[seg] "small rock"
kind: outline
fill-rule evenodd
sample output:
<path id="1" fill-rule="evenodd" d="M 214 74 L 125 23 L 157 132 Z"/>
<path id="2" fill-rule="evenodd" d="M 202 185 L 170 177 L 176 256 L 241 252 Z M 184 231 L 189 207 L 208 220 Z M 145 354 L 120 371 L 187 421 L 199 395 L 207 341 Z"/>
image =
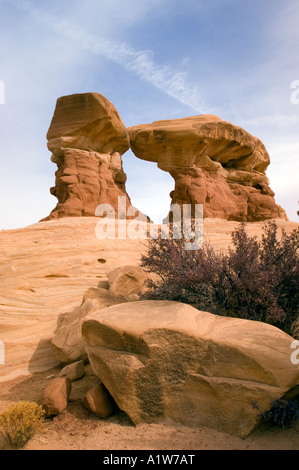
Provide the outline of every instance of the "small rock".
<path id="1" fill-rule="evenodd" d="M 84 376 L 85 372 L 84 366 L 84 362 L 85 361 L 82 360 L 75 362 L 64 367 L 59 374 L 59 377 L 66 377 L 70 379 L 72 381 L 76 380 Z"/>
<path id="2" fill-rule="evenodd" d="M 115 404 L 114 400 L 110 394 L 102 383 L 100 383 L 87 392 L 85 396 L 82 399 L 82 403 L 85 408 L 90 412 L 101 418 L 105 418 L 109 416 L 113 413 L 115 408 Z"/>
<path id="3" fill-rule="evenodd" d="M 56 416 L 67 408 L 69 398 L 71 390 L 71 382 L 69 378 L 59 377 L 52 380 L 45 390 L 43 396 L 42 401 L 42 405 L 46 413 L 45 417 L 48 418 L 52 416 Z"/>

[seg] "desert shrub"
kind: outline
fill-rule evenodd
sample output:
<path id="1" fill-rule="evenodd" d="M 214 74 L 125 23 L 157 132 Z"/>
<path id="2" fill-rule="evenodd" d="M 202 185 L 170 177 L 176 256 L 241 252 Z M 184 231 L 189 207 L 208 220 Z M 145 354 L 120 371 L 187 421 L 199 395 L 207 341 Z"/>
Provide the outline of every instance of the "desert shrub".
<path id="1" fill-rule="evenodd" d="M 276 222 L 269 222 L 264 225 L 262 240 L 247 235 L 244 222 L 232 233 L 232 246 L 227 253 L 216 252 L 211 245 L 205 243 L 200 250 L 185 250 L 184 239 L 154 239 L 149 242 L 148 252 L 142 256 L 141 264 L 145 270 L 156 275 L 148 284 L 149 290 L 142 298 L 180 301 L 195 306 L 196 308 L 223 315 L 233 316 L 270 323 L 291 334 L 293 323 L 298 320 L 299 310 L 299 229 L 294 230 L 290 235 L 282 231 L 282 236 L 278 238 L 278 228 Z"/>
<path id="2" fill-rule="evenodd" d="M 278 426 L 283 429 L 291 427 L 296 421 L 299 417 L 299 406 L 297 402 L 293 400 L 288 400 L 280 399 L 273 402 L 270 409 L 261 414 L 261 423 L 266 423 L 274 426 Z"/>
<path id="3" fill-rule="evenodd" d="M 10 406 L 5 412 L 0 415 L 0 426 L 7 441 L 13 448 L 22 448 L 32 438 L 43 423 L 44 409 L 34 402 L 21 401 Z"/>

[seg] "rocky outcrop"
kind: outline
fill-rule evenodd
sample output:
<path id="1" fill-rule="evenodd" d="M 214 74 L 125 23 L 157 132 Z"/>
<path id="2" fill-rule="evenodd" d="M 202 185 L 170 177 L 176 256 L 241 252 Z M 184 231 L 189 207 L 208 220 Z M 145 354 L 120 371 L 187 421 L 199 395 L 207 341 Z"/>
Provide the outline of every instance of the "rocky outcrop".
<path id="1" fill-rule="evenodd" d="M 57 362 L 61 364 L 70 364 L 76 361 L 82 360 L 86 360 L 87 356 L 82 338 L 82 323 L 85 316 L 93 310 L 97 310 L 126 301 L 126 299 L 120 295 L 111 293 L 102 288 L 91 288 L 86 291 L 81 305 L 77 307 L 72 311 L 61 315 L 58 321 L 57 328 L 51 341 L 52 353 Z"/>
<path id="2" fill-rule="evenodd" d="M 45 220 L 63 217 L 104 215 L 95 212 L 99 204 L 110 204 L 114 209 L 116 216 L 123 218 L 131 202 L 125 188 L 126 176 L 123 170 L 121 156 L 131 147 L 137 157 L 149 161 L 156 162 L 161 169 L 170 173 L 175 181 L 175 187 L 171 194 L 172 203 L 181 206 L 185 204 L 203 204 L 205 217 L 239 221 L 260 221 L 276 218 L 287 219 L 284 210 L 275 204 L 274 195 L 265 172 L 270 162 L 269 156 L 262 142 L 241 128 L 212 115 L 203 115 L 180 119 L 160 121 L 149 124 L 134 126 L 126 129 L 116 109 L 108 99 L 98 93 L 85 93 L 60 97 L 57 101 L 53 118 L 47 134 L 48 147 L 52 154 L 51 159 L 57 166 L 55 185 L 49 190 L 58 200 L 57 206 Z M 135 214 L 128 218 L 135 218 L 138 214 L 137 208 Z M 124 197 L 120 206 L 119 196 Z"/>
<path id="3" fill-rule="evenodd" d="M 241 128 L 212 115 L 201 115 L 180 119 L 160 121 L 128 128 L 131 149 L 138 158 L 157 163 L 159 168 L 170 173 L 175 181 L 175 189 L 171 193 L 171 203 L 180 205 L 187 204 L 203 204 L 204 217 L 241 221 L 260 221 L 275 218 L 286 219 L 285 211 L 275 203 L 274 193 L 269 186 L 269 181 L 265 173 L 270 161 L 266 148 L 261 141 Z"/>
<path id="4" fill-rule="evenodd" d="M 84 294 L 83 300 L 80 306 L 71 311 L 61 315 L 58 321 L 57 328 L 51 342 L 52 353 L 56 361 L 61 364 L 71 364 L 76 361 L 83 360 L 87 361 L 87 356 L 84 343 L 82 337 L 82 324 L 85 316 L 95 310 L 97 310 L 129 301 L 138 300 L 140 294 L 144 293 L 146 289 L 146 281 L 149 277 L 140 266 L 132 265 L 125 265 L 117 268 L 107 273 L 107 288 L 89 288 Z"/>
<path id="5" fill-rule="evenodd" d="M 48 147 L 52 154 L 51 160 L 57 164 L 55 186 L 50 189 L 51 194 L 58 198 L 58 204 L 48 217 L 42 220 L 72 216 L 94 216 L 98 204 L 111 204 L 118 215 L 118 197 L 123 196 L 128 207 L 131 203 L 125 188 L 126 176 L 122 167 L 121 155 L 129 149 L 129 139 L 127 131 L 116 109 L 108 99 L 98 93 L 85 93 L 60 97 L 57 101 L 53 118 L 47 134 Z"/>
<path id="6" fill-rule="evenodd" d="M 259 413 L 269 409 L 273 401 L 280 398 L 299 382 L 299 369 L 290 360 L 292 338 L 280 330 L 268 324 L 235 318 L 223 317 L 200 311 L 186 304 L 164 301 L 140 301 L 126 303 L 91 312 L 84 318 L 82 331 L 89 359 L 94 372 L 112 395 L 120 409 L 126 412 L 134 423 L 162 421 L 171 419 L 184 425 L 209 427 L 227 433 L 245 437 L 253 430 L 259 421 Z"/>

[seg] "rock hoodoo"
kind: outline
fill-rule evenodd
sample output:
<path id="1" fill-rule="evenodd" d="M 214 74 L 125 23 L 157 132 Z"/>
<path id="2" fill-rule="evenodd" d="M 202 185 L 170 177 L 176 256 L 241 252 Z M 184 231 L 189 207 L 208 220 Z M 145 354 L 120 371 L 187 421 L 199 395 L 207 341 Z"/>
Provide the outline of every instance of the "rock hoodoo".
<path id="1" fill-rule="evenodd" d="M 266 148 L 261 141 L 241 128 L 212 115 L 201 115 L 181 119 L 156 121 L 151 124 L 138 125 L 128 128 L 131 149 L 138 158 L 157 163 L 159 168 L 170 173 L 175 181 L 175 189 L 170 194 L 173 204 L 203 204 L 204 210 L 204 217 L 217 218 L 240 221 L 259 221 L 274 218 L 281 218 L 286 219 L 285 211 L 275 203 L 274 193 L 269 186 L 269 181 L 265 173 L 270 161 Z"/>
<path id="2" fill-rule="evenodd" d="M 57 164 L 55 186 L 50 189 L 51 194 L 57 197 L 59 203 L 45 220 L 62 217 L 77 216 L 94 216 L 98 204 L 111 204 L 118 216 L 118 197 L 123 195 L 121 210 L 122 214 L 131 203 L 125 187 L 126 175 L 123 170 L 121 156 L 130 148 L 139 159 L 156 162 L 159 168 L 170 173 L 175 181 L 175 189 L 170 193 L 172 204 L 185 205 L 203 204 L 203 217 L 252 222 L 276 218 L 287 219 L 285 211 L 275 203 L 274 194 L 269 185 L 269 181 L 265 173 L 270 161 L 266 148 L 260 140 L 241 128 L 212 115 L 202 115 L 172 120 L 156 121 L 151 124 L 137 125 L 126 129 L 116 109 L 108 99 L 98 93 L 84 93 L 65 96 L 58 99 L 50 127 L 47 134 L 48 147 L 52 154 L 51 160 Z"/>
<path id="3" fill-rule="evenodd" d="M 45 220 L 62 217 L 75 216 L 94 216 L 96 208 L 99 204 L 106 203 L 111 204 L 117 212 L 118 206 L 118 196 L 125 196 L 128 207 L 131 203 L 125 188 L 126 176 L 122 167 L 121 155 L 129 149 L 129 139 L 127 131 L 116 109 L 108 99 L 98 93 L 84 93 L 65 96 L 58 99 L 50 127 L 47 134 L 48 147 L 52 154 L 51 160 L 59 166 L 56 172 L 55 187 L 50 189 L 51 194 L 57 197 L 59 203 Z"/>

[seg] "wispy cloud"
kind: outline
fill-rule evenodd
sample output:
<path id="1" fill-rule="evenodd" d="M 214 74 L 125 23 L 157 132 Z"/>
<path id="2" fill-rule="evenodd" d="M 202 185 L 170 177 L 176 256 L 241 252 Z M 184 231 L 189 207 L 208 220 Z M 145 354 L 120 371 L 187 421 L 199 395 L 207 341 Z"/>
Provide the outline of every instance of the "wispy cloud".
<path id="1" fill-rule="evenodd" d="M 274 114 L 272 115 L 258 116 L 258 115 L 254 118 L 250 119 L 242 120 L 242 125 L 245 126 L 254 126 L 259 127 L 263 125 L 278 126 L 286 126 L 286 127 L 299 124 L 299 115 L 288 115 L 278 114 Z"/>
<path id="2" fill-rule="evenodd" d="M 128 71 L 133 73 L 137 76 L 178 101 L 182 104 L 188 106 L 200 114 L 207 112 L 208 108 L 201 98 L 201 93 L 198 87 L 189 85 L 186 72 L 174 70 L 174 67 L 169 65 L 159 65 L 155 63 L 153 50 L 137 50 L 127 43 L 114 41 L 91 34 L 73 22 L 62 20 L 45 13 L 41 10 L 37 9 L 32 3 L 27 0 L 9 0 L 9 3 L 27 12 L 33 18 L 40 23 L 44 24 L 51 29 L 57 34 L 75 43 L 78 48 L 100 55 L 118 64 Z"/>

